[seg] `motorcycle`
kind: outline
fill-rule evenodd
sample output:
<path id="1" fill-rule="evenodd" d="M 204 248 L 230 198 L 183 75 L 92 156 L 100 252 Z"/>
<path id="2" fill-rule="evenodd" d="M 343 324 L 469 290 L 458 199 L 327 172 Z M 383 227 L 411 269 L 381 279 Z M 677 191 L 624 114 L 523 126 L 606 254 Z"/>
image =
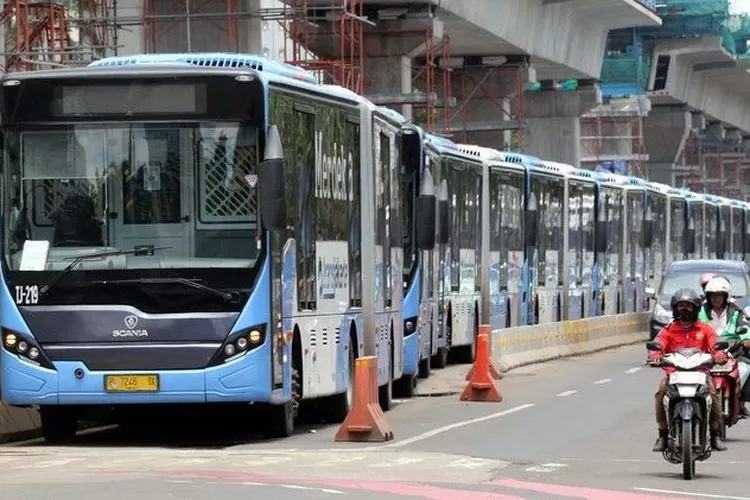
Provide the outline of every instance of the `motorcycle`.
<path id="1" fill-rule="evenodd" d="M 719 397 L 722 414 L 722 424 L 719 429 L 719 438 L 725 441 L 728 427 L 735 425 L 740 419 L 740 406 L 739 389 L 740 379 L 739 366 L 736 357 L 742 346 L 739 342 L 728 349 L 728 362 L 724 365 L 716 365 L 711 368 L 710 372 L 715 384 Z"/>
<path id="2" fill-rule="evenodd" d="M 695 476 L 695 462 L 707 460 L 711 455 L 709 432 L 709 417 L 712 403 L 707 384 L 709 375 L 702 370 L 715 366 L 712 356 L 696 348 L 684 348 L 664 355 L 660 364 L 647 363 L 654 367 L 667 368 L 675 368 L 674 372 L 669 374 L 667 395 L 663 398 L 669 427 L 668 445 L 662 456 L 669 462 L 675 464 L 683 464 L 683 479 L 690 480 Z M 660 343 L 651 341 L 645 345 L 649 351 L 662 351 Z M 728 342 L 719 340 L 713 348 L 717 350 L 726 350 L 729 346 Z"/>

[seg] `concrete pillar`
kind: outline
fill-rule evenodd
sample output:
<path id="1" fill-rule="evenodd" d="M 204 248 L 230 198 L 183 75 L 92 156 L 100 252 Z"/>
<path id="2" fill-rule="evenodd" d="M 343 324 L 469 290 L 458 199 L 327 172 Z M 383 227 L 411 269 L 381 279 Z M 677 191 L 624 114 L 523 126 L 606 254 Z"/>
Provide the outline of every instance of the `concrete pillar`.
<path id="1" fill-rule="evenodd" d="M 658 106 L 652 108 L 651 112 L 644 120 L 644 134 L 649 152 L 650 160 L 648 164 L 648 178 L 653 181 L 674 185 L 675 165 L 686 166 L 684 155 L 686 144 L 694 125 L 698 128 L 702 125 L 704 118 L 701 113 L 692 113 L 684 106 Z"/>
<path id="2" fill-rule="evenodd" d="M 133 23 L 121 28 L 117 28 L 117 40 L 110 40 L 110 43 L 117 45 L 117 56 L 130 55 L 144 53 L 144 28 L 142 24 L 137 24 Z M 117 5 L 117 16 L 126 19 L 142 19 L 144 2 L 141 0 L 120 0 Z"/>
<path id="3" fill-rule="evenodd" d="M 526 93 L 524 113 L 526 128 L 524 132 L 524 152 L 541 158 L 570 164 L 575 166 L 579 165 L 581 155 L 580 140 L 580 116 L 594 107 L 601 102 L 601 94 L 597 86 L 570 92 L 544 91 Z"/>
<path id="4" fill-rule="evenodd" d="M 391 20 L 377 20 L 377 28 L 366 32 L 366 48 L 364 80 L 364 90 L 367 97 L 377 104 L 384 105 L 400 111 L 409 121 L 415 118 L 412 104 L 426 102 L 428 89 L 424 85 L 424 79 L 418 79 L 415 89 L 414 78 L 415 60 L 424 58 L 429 44 L 433 47 L 438 47 L 443 38 L 443 21 L 434 17 L 418 16 L 414 18 Z M 441 100 L 448 96 L 440 96 L 440 81 L 437 70 L 432 91 L 437 95 L 433 96 Z M 417 89 L 421 91 L 419 96 L 414 91 Z"/>

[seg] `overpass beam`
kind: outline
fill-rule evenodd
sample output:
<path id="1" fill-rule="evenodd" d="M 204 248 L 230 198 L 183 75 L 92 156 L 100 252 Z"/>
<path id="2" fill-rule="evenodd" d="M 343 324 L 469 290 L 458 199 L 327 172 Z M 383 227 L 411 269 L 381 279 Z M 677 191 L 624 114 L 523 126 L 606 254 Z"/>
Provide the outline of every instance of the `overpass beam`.
<path id="1" fill-rule="evenodd" d="M 577 91 L 568 92 L 550 91 L 530 92 L 525 94 L 525 118 L 528 128 L 524 136 L 524 151 L 541 158 L 552 159 L 576 166 L 580 165 L 581 151 L 581 140 L 580 117 L 601 103 L 601 93 L 597 85 L 586 88 L 581 86 Z"/>

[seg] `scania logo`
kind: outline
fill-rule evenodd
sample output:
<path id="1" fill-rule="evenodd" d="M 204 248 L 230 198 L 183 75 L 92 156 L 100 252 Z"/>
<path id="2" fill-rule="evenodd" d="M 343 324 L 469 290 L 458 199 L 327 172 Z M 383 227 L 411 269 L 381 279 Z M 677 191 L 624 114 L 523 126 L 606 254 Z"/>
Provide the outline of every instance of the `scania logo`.
<path id="1" fill-rule="evenodd" d="M 137 317 L 133 315 L 129 315 L 124 318 L 124 322 L 127 329 L 132 329 L 136 326 L 138 322 L 138 318 Z"/>
<path id="2" fill-rule="evenodd" d="M 145 329 L 135 329 L 138 324 L 138 317 L 133 315 L 129 315 L 124 318 L 125 329 L 114 329 L 112 332 L 112 336 L 117 338 L 134 337 L 148 337 L 148 331 Z"/>

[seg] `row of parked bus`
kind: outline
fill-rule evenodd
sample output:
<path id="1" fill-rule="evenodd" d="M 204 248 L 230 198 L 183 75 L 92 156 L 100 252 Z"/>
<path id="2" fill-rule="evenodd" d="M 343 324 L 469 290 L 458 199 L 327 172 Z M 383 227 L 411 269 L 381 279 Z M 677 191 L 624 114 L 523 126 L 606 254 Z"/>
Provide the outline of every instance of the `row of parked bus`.
<path id="1" fill-rule="evenodd" d="M 395 391 L 412 396 L 418 379 L 450 361 L 472 362 L 479 324 L 488 323 L 495 329 L 644 310 L 646 286 L 657 286 L 669 261 L 690 257 L 746 257 L 748 204 L 680 190 L 634 178 L 588 171 L 537 158 L 454 142 L 426 133 L 397 113 L 338 86 L 318 84 L 310 73 L 249 54 L 159 54 L 107 58 L 84 67 L 6 74 L 0 87 L 3 140 L 3 260 L 0 302 L 2 400 L 7 404 L 39 406 L 45 438 L 56 442 L 73 437 L 78 420 L 99 419 L 104 410 L 122 421 L 140 407 L 170 403 L 265 408 L 261 427 L 268 436 L 291 435 L 299 405 L 311 400 L 329 421 L 342 421 L 352 404 L 354 359 L 365 354 L 379 357 L 380 404 L 388 410 Z"/>

